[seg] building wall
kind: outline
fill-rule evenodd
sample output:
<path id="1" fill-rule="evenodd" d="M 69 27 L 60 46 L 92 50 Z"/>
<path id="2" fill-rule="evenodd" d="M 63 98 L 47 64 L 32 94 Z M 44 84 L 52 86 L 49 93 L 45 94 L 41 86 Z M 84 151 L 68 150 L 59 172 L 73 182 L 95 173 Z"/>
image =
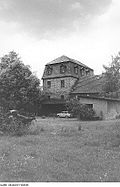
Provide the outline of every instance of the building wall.
<path id="1" fill-rule="evenodd" d="M 114 101 L 116 102 L 108 101 L 107 104 L 107 110 L 108 116 L 106 117 L 110 118 L 114 118 L 117 114 L 120 114 L 120 102 Z"/>
<path id="2" fill-rule="evenodd" d="M 114 101 L 108 101 L 99 99 L 85 98 L 80 98 L 79 102 L 83 104 L 93 104 L 93 108 L 95 111 L 97 115 L 101 115 L 101 110 L 102 112 L 104 120 L 105 119 L 111 119 L 115 118 L 116 114 L 120 114 L 120 102 Z"/>
<path id="3" fill-rule="evenodd" d="M 64 95 L 65 98 L 67 98 L 72 87 L 75 83 L 77 79 L 72 77 L 65 77 L 61 78 L 47 79 L 44 80 L 44 91 L 48 93 L 49 95 L 50 93 L 50 97 L 53 98 L 59 98 L 57 99 L 61 98 L 61 95 Z M 65 87 L 63 88 L 61 88 L 61 80 L 64 80 L 65 82 Z M 51 81 L 51 86 L 52 87 L 48 88 L 47 83 L 47 81 Z"/>

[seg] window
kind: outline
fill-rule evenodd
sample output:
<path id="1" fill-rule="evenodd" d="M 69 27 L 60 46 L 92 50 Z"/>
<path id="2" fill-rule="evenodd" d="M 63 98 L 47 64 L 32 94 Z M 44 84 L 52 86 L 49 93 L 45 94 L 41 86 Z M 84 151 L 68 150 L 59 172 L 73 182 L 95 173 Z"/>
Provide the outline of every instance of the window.
<path id="1" fill-rule="evenodd" d="M 93 104 L 86 104 L 87 107 L 91 109 L 93 109 Z"/>
<path id="2" fill-rule="evenodd" d="M 64 95 L 61 95 L 61 99 L 64 100 Z"/>
<path id="3" fill-rule="evenodd" d="M 66 65 L 61 65 L 60 68 L 60 73 L 62 74 L 66 72 Z"/>
<path id="4" fill-rule="evenodd" d="M 81 69 L 81 76 L 84 76 L 85 72 L 84 69 Z"/>
<path id="5" fill-rule="evenodd" d="M 47 75 L 51 75 L 52 73 L 52 67 L 48 66 L 47 69 Z"/>
<path id="6" fill-rule="evenodd" d="M 80 100 L 80 95 L 77 95 L 77 99 Z"/>
<path id="7" fill-rule="evenodd" d="M 86 76 L 90 75 L 90 71 L 88 70 L 86 70 Z"/>
<path id="8" fill-rule="evenodd" d="M 51 81 L 47 81 L 47 88 L 51 88 Z"/>
<path id="9" fill-rule="evenodd" d="M 61 80 L 61 88 L 64 88 L 65 86 L 65 81 L 63 80 Z"/>
<path id="10" fill-rule="evenodd" d="M 84 76 L 84 70 L 85 72 L 84 67 L 81 66 L 80 69 L 80 73 L 81 77 Z"/>
<path id="11" fill-rule="evenodd" d="M 74 73 L 77 74 L 78 74 L 78 66 L 74 67 Z"/>

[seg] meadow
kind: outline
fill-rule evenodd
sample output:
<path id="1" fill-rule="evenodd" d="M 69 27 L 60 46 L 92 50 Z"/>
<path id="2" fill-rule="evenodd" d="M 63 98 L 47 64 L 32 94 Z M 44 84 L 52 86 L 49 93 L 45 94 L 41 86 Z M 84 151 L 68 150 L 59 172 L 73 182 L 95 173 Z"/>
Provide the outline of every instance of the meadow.
<path id="1" fill-rule="evenodd" d="M 69 119 L 47 118 L 43 119 L 41 118 L 37 118 L 37 122 L 33 122 L 30 128 L 28 135 L 24 136 L 8 136 L 0 135 L 0 182 L 59 182 L 72 181 L 77 182 L 98 181 L 102 182 L 109 181 L 120 181 L 120 120 L 102 121 L 98 121 L 82 122 L 75 119 Z M 79 128 L 81 125 L 81 130 Z"/>

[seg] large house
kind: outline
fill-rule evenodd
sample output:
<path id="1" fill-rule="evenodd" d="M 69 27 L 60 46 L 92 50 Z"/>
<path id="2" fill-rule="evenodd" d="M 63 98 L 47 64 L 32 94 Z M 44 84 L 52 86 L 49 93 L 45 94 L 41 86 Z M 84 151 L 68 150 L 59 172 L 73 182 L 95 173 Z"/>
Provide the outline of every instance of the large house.
<path id="1" fill-rule="evenodd" d="M 76 60 L 70 58 L 66 56 L 62 56 L 46 64 L 42 79 L 43 79 L 43 90 L 47 96 L 47 100 L 46 98 L 42 105 L 42 110 L 44 114 L 56 113 L 66 109 L 65 105 L 66 101 L 66 100 L 69 96 L 74 97 L 78 99 L 78 102 L 85 104 L 92 108 L 96 111 L 97 115 L 101 115 L 102 112 L 104 118 L 107 118 L 114 115 L 120 111 L 120 100 L 118 99 L 112 98 L 108 98 L 101 96 L 104 80 L 103 76 L 98 76 L 94 75 L 94 73 L 93 69 L 92 69 L 86 65 Z"/>

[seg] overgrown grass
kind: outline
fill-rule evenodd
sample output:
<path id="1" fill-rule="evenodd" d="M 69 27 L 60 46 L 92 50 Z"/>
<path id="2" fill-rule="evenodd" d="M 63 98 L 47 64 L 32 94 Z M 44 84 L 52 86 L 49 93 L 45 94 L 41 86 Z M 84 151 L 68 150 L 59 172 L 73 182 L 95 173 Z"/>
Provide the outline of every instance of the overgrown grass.
<path id="1" fill-rule="evenodd" d="M 0 181 L 3 182 L 11 182 L 15 181 L 19 182 L 48 181 L 120 181 L 120 120 L 113 121 L 83 122 L 78 121 L 74 119 L 56 119 L 50 118 L 42 119 L 38 118 L 37 122 L 33 123 L 28 133 L 28 135 L 19 137 L 0 136 Z M 77 128 L 81 125 L 81 130 Z"/>

